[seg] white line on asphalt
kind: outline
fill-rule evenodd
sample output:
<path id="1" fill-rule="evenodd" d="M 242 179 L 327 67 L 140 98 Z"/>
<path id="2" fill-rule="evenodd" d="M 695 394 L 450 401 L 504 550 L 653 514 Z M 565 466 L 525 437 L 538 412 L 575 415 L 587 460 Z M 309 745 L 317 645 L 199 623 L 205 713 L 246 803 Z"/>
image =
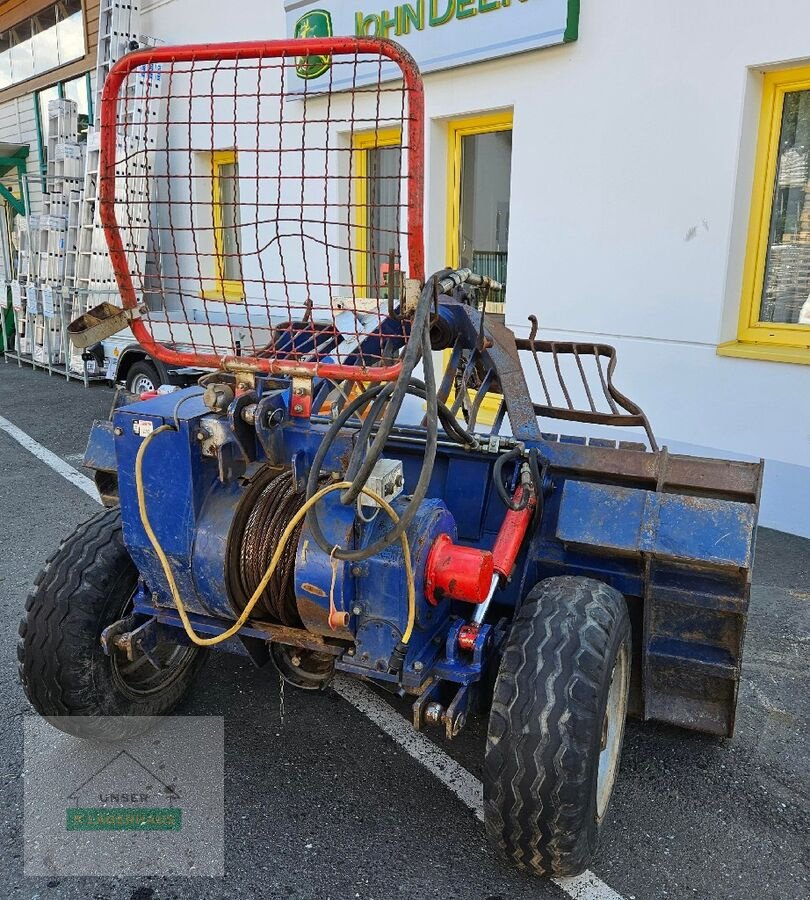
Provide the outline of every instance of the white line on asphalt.
<path id="1" fill-rule="evenodd" d="M 338 675 L 331 685 L 338 694 L 365 715 L 379 728 L 393 739 L 411 756 L 426 768 L 466 805 L 470 808 L 479 820 L 483 821 L 483 787 L 482 782 L 421 733 L 414 730 L 410 723 L 389 706 L 384 700 L 364 685 L 350 677 Z M 578 877 L 551 879 L 574 900 L 623 900 L 623 898 L 591 872 L 587 871 Z"/>
<path id="2" fill-rule="evenodd" d="M 344 676 L 339 676 L 332 682 L 336 693 L 360 711 L 374 724 L 399 744 L 403 749 L 436 777 L 470 809 L 483 822 L 483 787 L 481 781 L 458 763 L 436 744 L 417 731 L 381 698 L 359 682 Z M 0 415 L 0 428 L 27 450 L 71 483 L 93 498 L 96 502 L 101 503 L 94 482 L 79 472 L 5 418 Z M 591 872 L 587 871 L 576 878 L 551 879 L 574 900 L 623 900 L 623 898 Z"/>
<path id="3" fill-rule="evenodd" d="M 408 721 L 398 714 L 383 700 L 362 684 L 346 676 L 338 676 L 331 683 L 336 692 L 370 719 L 375 725 L 392 738 L 411 756 L 419 762 L 441 781 L 483 821 L 483 784 L 438 746 L 412 727 Z"/>
<path id="4" fill-rule="evenodd" d="M 4 417 L 0 416 L 0 429 L 31 453 L 67 480 L 83 491 L 94 500 L 100 503 L 98 492 L 93 481 L 85 476 L 58 456 L 32 438 Z"/>

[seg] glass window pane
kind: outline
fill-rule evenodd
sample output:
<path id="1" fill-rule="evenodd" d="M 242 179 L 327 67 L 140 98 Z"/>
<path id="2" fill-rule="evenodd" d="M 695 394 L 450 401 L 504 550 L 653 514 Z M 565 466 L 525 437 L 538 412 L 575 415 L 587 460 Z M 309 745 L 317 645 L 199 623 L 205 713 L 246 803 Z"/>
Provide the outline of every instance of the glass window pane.
<path id="1" fill-rule="evenodd" d="M 222 220 L 222 247 L 223 259 L 222 264 L 224 281 L 242 281 L 241 259 L 239 253 L 239 210 L 238 163 L 229 163 L 218 166 L 219 178 L 220 204 Z"/>
<path id="2" fill-rule="evenodd" d="M 11 61 L 12 79 L 15 83 L 30 77 L 34 74 L 30 19 L 10 29 L 11 39 Z"/>
<path id="3" fill-rule="evenodd" d="M 84 27 L 81 0 L 65 0 L 46 8 L 35 15 L 19 23 L 0 35 L 0 90 L 83 57 L 85 53 Z"/>
<path id="4" fill-rule="evenodd" d="M 34 16 L 31 18 L 32 32 L 33 60 L 34 71 L 38 73 L 45 72 L 57 67 L 60 63 L 57 42 L 56 19 L 56 7 L 51 7 Z"/>
<path id="5" fill-rule="evenodd" d="M 58 23 L 57 27 L 60 64 L 64 64 L 82 57 L 85 53 L 84 30 L 81 4 L 81 0 L 67 0 L 67 2 L 57 4 Z"/>
<path id="6" fill-rule="evenodd" d="M 801 311 L 810 296 L 810 91 L 793 91 L 785 95 L 780 139 L 778 165 L 774 190 L 766 263 L 766 269 L 760 311 L 760 321 L 784 324 L 798 324 Z"/>
<path id="7" fill-rule="evenodd" d="M 78 119 L 78 135 L 79 141 L 86 141 L 88 127 L 89 125 L 89 102 L 87 86 L 87 80 L 85 75 L 81 75 L 74 79 L 63 83 L 63 94 L 65 98 L 75 101 L 77 103 Z"/>
<path id="8" fill-rule="evenodd" d="M 392 249 L 394 252 L 394 271 L 400 271 L 400 261 L 398 257 L 399 232 L 401 148 L 397 146 L 370 148 L 367 153 L 368 195 L 367 268 L 367 296 L 385 299 L 388 295 Z"/>
<path id="9" fill-rule="evenodd" d="M 12 84 L 11 61 L 10 31 L 0 33 L 0 91 Z"/>
<path id="10" fill-rule="evenodd" d="M 459 266 L 472 268 L 477 274 L 488 275 L 506 285 L 510 198 L 512 130 L 463 136 L 461 146 L 460 210 L 459 221 Z M 487 298 L 487 308 L 491 311 L 499 311 L 495 304 L 503 304 L 505 291 Z"/>

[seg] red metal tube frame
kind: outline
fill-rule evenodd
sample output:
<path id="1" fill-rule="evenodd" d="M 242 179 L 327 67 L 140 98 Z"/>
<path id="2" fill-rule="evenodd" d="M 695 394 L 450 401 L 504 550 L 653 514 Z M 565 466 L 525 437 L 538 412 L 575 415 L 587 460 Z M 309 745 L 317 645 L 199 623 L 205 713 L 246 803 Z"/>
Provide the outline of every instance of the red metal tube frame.
<path id="1" fill-rule="evenodd" d="M 424 97 L 422 79 L 416 63 L 407 51 L 393 41 L 370 38 L 335 37 L 331 38 L 295 39 L 209 44 L 166 46 L 140 50 L 127 54 L 114 65 L 104 82 L 100 114 L 99 212 L 124 309 L 135 309 L 138 304 L 115 211 L 116 118 L 119 91 L 124 80 L 134 69 L 151 64 L 198 60 L 203 61 L 316 56 L 366 53 L 385 56 L 399 66 L 408 92 L 408 127 L 409 171 L 407 196 L 409 276 L 421 283 L 424 279 L 423 207 L 424 203 Z M 158 343 L 142 321 L 135 317 L 130 325 L 135 337 L 147 353 L 167 364 L 208 368 L 228 368 L 266 373 L 380 382 L 395 380 L 402 365 L 369 368 L 326 363 L 306 363 L 276 359 L 181 352 Z"/>

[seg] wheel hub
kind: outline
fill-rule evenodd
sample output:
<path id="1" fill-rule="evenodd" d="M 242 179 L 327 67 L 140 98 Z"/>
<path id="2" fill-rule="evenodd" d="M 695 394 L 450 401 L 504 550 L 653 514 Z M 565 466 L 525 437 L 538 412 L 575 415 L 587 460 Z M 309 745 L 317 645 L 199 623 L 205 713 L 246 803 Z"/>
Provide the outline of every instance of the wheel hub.
<path id="1" fill-rule="evenodd" d="M 596 803 L 596 821 L 601 821 L 606 813 L 618 770 L 622 740 L 627 710 L 630 672 L 630 664 L 628 647 L 626 643 L 621 646 L 613 668 L 603 724 L 598 765 Z"/>

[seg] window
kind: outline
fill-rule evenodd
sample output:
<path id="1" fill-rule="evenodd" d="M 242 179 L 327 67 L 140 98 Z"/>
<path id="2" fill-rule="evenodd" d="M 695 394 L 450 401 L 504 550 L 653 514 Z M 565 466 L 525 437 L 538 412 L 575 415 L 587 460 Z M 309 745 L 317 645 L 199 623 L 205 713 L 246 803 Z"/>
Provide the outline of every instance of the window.
<path id="1" fill-rule="evenodd" d="M 488 275 L 506 285 L 510 200 L 512 133 L 512 112 L 503 112 L 450 122 L 449 143 L 448 261 L 451 265 L 470 267 L 479 274 Z M 486 310 L 491 313 L 504 313 L 505 291 L 485 297 L 479 296 L 479 302 L 486 300 Z"/>
<path id="2" fill-rule="evenodd" d="M 44 9 L 0 34 L 0 90 L 81 58 L 85 55 L 84 23 L 81 0 L 63 0 Z"/>
<path id="3" fill-rule="evenodd" d="M 477 273 L 490 276 L 506 285 L 510 198 L 512 133 L 513 118 L 511 110 L 451 121 L 448 130 L 448 178 L 447 255 L 448 263 L 455 266 L 472 268 Z M 478 425 L 492 425 L 500 407 L 501 394 L 489 393 L 483 398 L 477 419 Z M 484 297 L 479 290 L 477 300 L 489 314 L 504 314 L 505 290 Z M 449 364 L 450 350 L 444 353 L 444 365 Z M 468 388 L 469 401 L 473 401 L 476 392 Z M 456 395 L 452 390 L 448 402 L 453 403 Z"/>
<path id="4" fill-rule="evenodd" d="M 35 92 L 35 113 L 37 117 L 38 150 L 41 174 L 44 180 L 47 167 L 47 150 L 49 130 L 48 104 L 50 100 L 61 98 L 71 99 L 77 103 L 78 121 L 78 140 L 85 143 L 92 113 L 92 98 L 90 74 L 86 73 L 68 81 L 59 82 L 49 87 Z"/>
<path id="5" fill-rule="evenodd" d="M 810 364 L 810 68 L 769 73 L 764 76 L 763 101 L 738 339 L 719 348 L 719 353 Z"/>
<path id="6" fill-rule="evenodd" d="M 235 150 L 223 150 L 212 153 L 212 199 L 214 242 L 214 252 L 216 267 L 217 295 L 225 301 L 244 301 L 244 291 L 239 231 L 240 227 L 239 212 L 239 175 L 237 155 Z"/>
<path id="7" fill-rule="evenodd" d="M 394 251 L 393 269 L 400 272 L 400 261 L 397 256 L 400 238 L 400 200 L 398 193 L 401 189 L 401 133 L 397 127 L 364 134 L 355 134 L 353 140 L 354 158 L 353 162 L 356 196 L 354 200 L 356 237 L 354 241 L 353 278 L 358 295 L 376 298 L 387 298 L 392 266 L 391 255 Z"/>

